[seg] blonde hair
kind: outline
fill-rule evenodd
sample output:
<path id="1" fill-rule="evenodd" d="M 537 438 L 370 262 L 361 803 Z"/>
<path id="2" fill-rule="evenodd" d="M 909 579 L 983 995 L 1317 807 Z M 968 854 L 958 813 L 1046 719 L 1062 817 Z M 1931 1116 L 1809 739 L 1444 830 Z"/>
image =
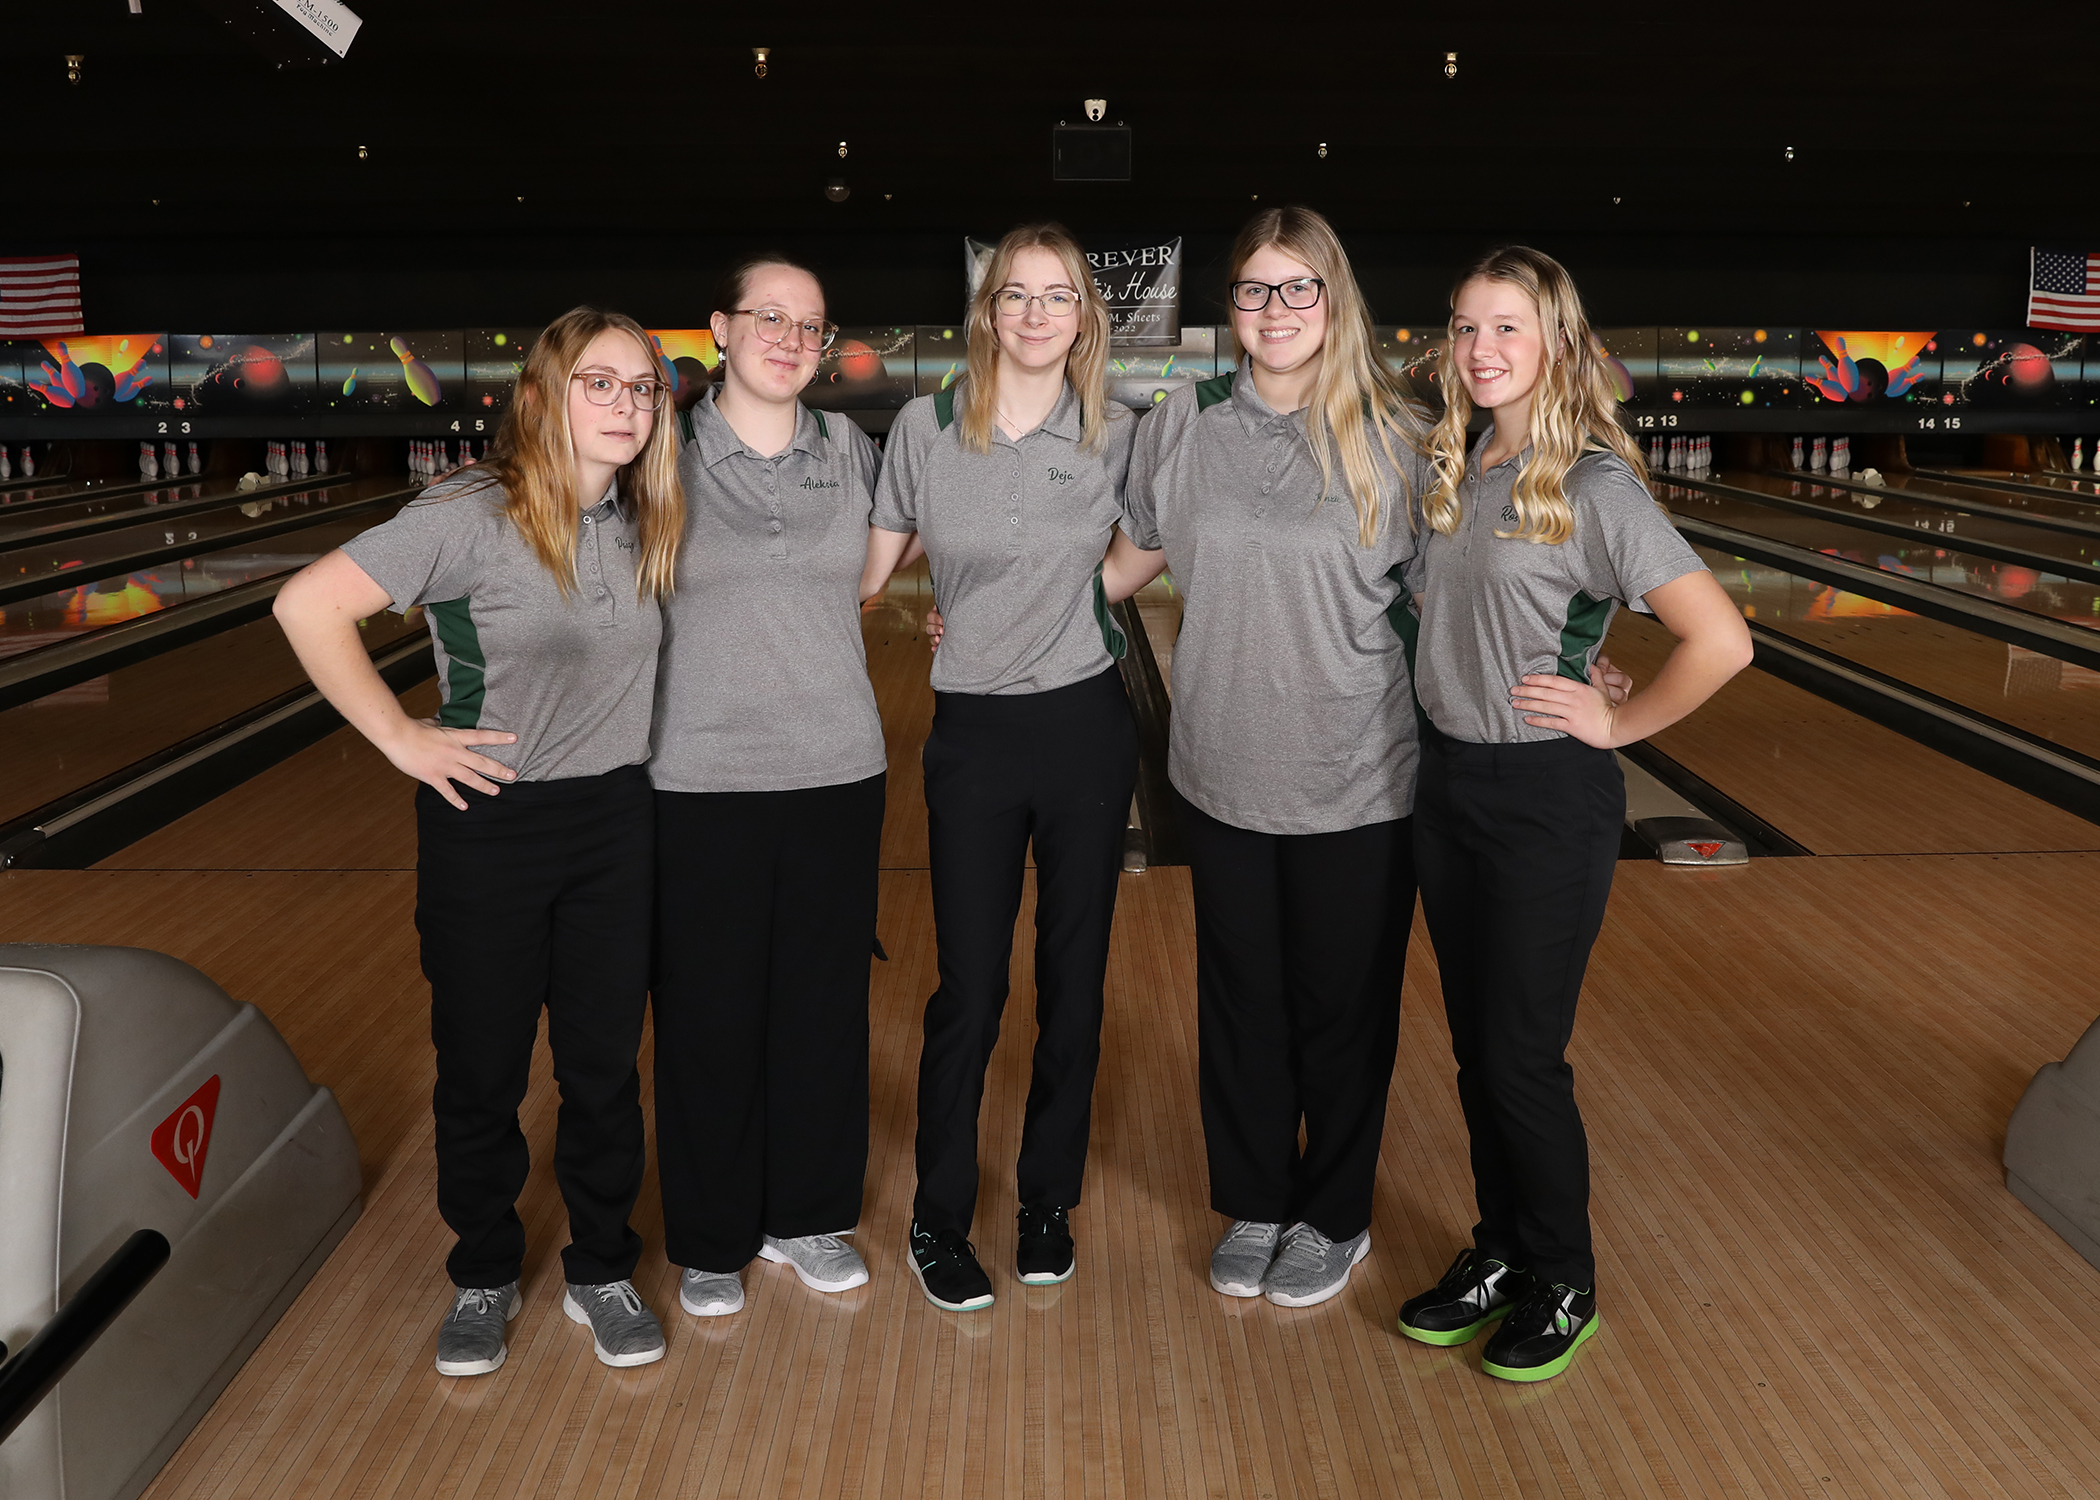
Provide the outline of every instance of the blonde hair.
<path id="1" fill-rule="evenodd" d="M 1536 308 L 1544 350 L 1539 377 L 1531 396 L 1529 427 L 1531 456 L 1515 480 L 1513 502 L 1518 518 L 1514 531 L 1496 531 L 1495 536 L 1558 545 L 1574 533 L 1574 514 L 1565 492 L 1565 476 L 1586 454 L 1608 450 L 1618 455 L 1645 484 L 1648 470 L 1635 442 L 1619 423 L 1615 390 L 1573 280 L 1562 265 L 1540 251 L 1517 245 L 1493 251 L 1471 266 L 1453 286 L 1452 307 L 1467 285 L 1480 279 L 1514 287 L 1528 295 Z M 1468 463 L 1467 429 L 1474 407 L 1456 367 L 1455 337 L 1442 356 L 1442 377 L 1447 405 L 1431 436 L 1429 450 L 1437 482 L 1424 504 L 1427 522 L 1436 532 L 1451 534 L 1460 521 L 1459 489 Z"/>
<path id="2" fill-rule="evenodd" d="M 533 549 L 566 598 L 575 587 L 579 511 L 596 504 L 598 496 L 578 496 L 568 415 L 569 385 L 592 341 L 607 330 L 629 334 L 658 381 L 663 372 L 646 332 L 631 317 L 580 306 L 559 317 L 542 332 L 529 353 L 487 458 L 477 465 L 505 489 L 507 518 Z M 677 419 L 667 400 L 654 411 L 651 433 L 639 455 L 617 472 L 618 493 L 633 507 L 640 532 L 636 595 L 662 601 L 672 593 L 677 554 L 685 523 L 685 503 L 677 471 Z"/>
<path id="3" fill-rule="evenodd" d="M 1046 249 L 1058 257 L 1071 284 L 1082 300 L 1074 317 L 1079 329 L 1066 358 L 1066 376 L 1079 401 L 1082 419 L 1082 447 L 1090 452 L 1100 449 L 1108 422 L 1107 368 L 1110 339 L 1110 319 L 1106 303 L 1092 279 L 1085 253 L 1075 238 L 1060 224 L 1044 223 L 1019 227 L 1007 233 L 993 250 L 970 305 L 967 335 L 968 376 L 961 392 L 960 441 L 967 450 L 989 454 L 997 407 L 997 369 L 1000 350 L 995 296 L 1011 279 L 1013 262 L 1021 251 L 1032 248 Z"/>
<path id="4" fill-rule="evenodd" d="M 1334 482 L 1335 454 L 1358 515 L 1360 545 L 1371 546 L 1382 532 L 1392 500 L 1378 469 L 1371 444 L 1373 430 L 1386 459 L 1400 479 L 1404 513 L 1412 527 L 1406 472 L 1395 453 L 1393 438 L 1397 435 L 1403 448 L 1420 451 L 1423 425 L 1398 380 L 1376 356 L 1372 319 L 1338 236 L 1323 215 L 1300 206 L 1262 210 L 1243 227 L 1231 251 L 1229 280 L 1239 280 L 1245 266 L 1259 251 L 1272 246 L 1308 266 L 1321 281 L 1328 310 L 1324 357 L 1307 410 L 1306 433 L 1321 472 L 1323 498 Z"/>

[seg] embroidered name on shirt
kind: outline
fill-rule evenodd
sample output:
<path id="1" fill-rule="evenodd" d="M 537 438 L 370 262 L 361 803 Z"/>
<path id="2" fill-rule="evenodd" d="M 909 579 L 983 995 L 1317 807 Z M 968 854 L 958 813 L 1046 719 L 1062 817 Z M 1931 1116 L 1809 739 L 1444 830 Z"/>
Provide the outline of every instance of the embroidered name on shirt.
<path id="1" fill-rule="evenodd" d="M 615 538 L 615 544 L 618 549 L 632 551 L 637 549 L 637 543 L 634 539 L 626 538 Z"/>
<path id="2" fill-rule="evenodd" d="M 1501 520 L 1506 524 L 1515 525 L 1519 520 L 1519 515 L 1513 504 L 1505 504 L 1501 512 Z"/>
<path id="3" fill-rule="evenodd" d="M 807 478 L 801 482 L 799 487 L 808 490 L 836 489 L 840 488 L 840 482 L 833 480 L 824 480 L 812 478 Z"/>
<path id="4" fill-rule="evenodd" d="M 1074 474 L 1051 465 L 1047 470 L 1048 480 L 1061 486 L 1070 484 L 1075 478 Z"/>

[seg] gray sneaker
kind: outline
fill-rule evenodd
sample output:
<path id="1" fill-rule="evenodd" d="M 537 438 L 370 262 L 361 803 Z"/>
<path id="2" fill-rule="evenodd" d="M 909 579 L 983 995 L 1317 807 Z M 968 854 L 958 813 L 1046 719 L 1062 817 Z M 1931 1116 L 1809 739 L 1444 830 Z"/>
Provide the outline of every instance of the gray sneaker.
<path id="1" fill-rule="evenodd" d="M 438 1374 L 456 1377 L 490 1374 L 506 1362 L 505 1325 L 523 1309 L 517 1281 L 498 1288 L 458 1288 L 452 1308 L 441 1325 L 438 1336 L 436 1367 Z"/>
<path id="2" fill-rule="evenodd" d="M 1282 1226 L 1276 1223 L 1236 1220 L 1216 1245 L 1210 1262 L 1210 1281 L 1214 1290 L 1228 1296 L 1250 1298 L 1262 1295 L 1262 1283 L 1275 1256 Z"/>
<path id="3" fill-rule="evenodd" d="M 658 1319 L 646 1306 L 629 1279 L 612 1283 L 591 1285 L 567 1283 L 563 1305 L 564 1313 L 574 1322 L 589 1326 L 593 1334 L 596 1357 L 605 1365 L 622 1369 L 658 1361 L 665 1355 L 665 1341 Z"/>
<path id="4" fill-rule="evenodd" d="M 690 1314 L 701 1317 L 725 1316 L 741 1311 L 746 1300 L 740 1276 L 736 1273 L 713 1273 L 687 1267 L 683 1272 L 679 1299 L 682 1307 Z"/>
<path id="5" fill-rule="evenodd" d="M 1315 1305 L 1334 1297 L 1346 1286 L 1353 1266 L 1369 1254 L 1369 1229 L 1346 1241 L 1335 1242 L 1307 1223 L 1299 1222 L 1284 1233 L 1278 1254 L 1270 1267 L 1263 1288 L 1269 1300 L 1278 1306 L 1295 1307 Z"/>
<path id="6" fill-rule="evenodd" d="M 839 1292 L 868 1283 L 869 1276 L 866 1266 L 855 1250 L 836 1234 L 819 1234 L 783 1240 L 765 1236 L 759 1251 L 760 1257 L 771 1262 L 790 1265 L 804 1284 L 820 1292 Z"/>

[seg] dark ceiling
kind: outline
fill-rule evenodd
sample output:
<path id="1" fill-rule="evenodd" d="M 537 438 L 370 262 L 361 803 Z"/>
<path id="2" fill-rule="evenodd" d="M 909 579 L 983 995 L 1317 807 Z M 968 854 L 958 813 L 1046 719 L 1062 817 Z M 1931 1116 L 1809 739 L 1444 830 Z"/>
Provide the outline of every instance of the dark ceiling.
<path id="1" fill-rule="evenodd" d="M 1255 202 L 1309 201 L 1390 259 L 1441 268 L 1487 237 L 1623 246 L 1628 268 L 1676 255 L 1727 268 L 1749 243 L 1810 266 L 1822 247 L 1851 245 L 1891 276 L 1978 273 L 2030 241 L 2071 242 L 2100 231 L 2100 134 L 2092 130 L 2091 88 L 2064 62 L 2100 32 L 2088 5 L 1716 6 L 1245 7 L 1160 0 L 1090 8 L 665 4 L 650 0 L 348 0 L 365 22 L 344 62 L 332 62 L 261 0 L 110 0 L 3 1 L 11 129 L 0 149 L 0 254 L 91 246 L 119 280 L 182 264 L 186 246 L 241 244 L 259 276 L 293 275 L 303 254 L 397 287 L 424 268 L 465 296 L 577 252 L 646 262 L 671 242 L 720 249 L 753 240 L 856 243 L 871 266 L 922 262 L 930 246 L 1049 214 L 1086 233 L 1183 233 L 1213 256 Z M 1091 95 L 1134 130 L 1130 184 L 1053 184 L 1048 132 Z M 768 78 L 753 77 L 753 45 L 772 48 Z M 84 56 L 82 83 L 67 84 L 64 54 Z M 823 196 L 833 177 L 851 187 L 844 204 Z M 262 46 L 240 36 L 242 18 L 262 26 Z"/>

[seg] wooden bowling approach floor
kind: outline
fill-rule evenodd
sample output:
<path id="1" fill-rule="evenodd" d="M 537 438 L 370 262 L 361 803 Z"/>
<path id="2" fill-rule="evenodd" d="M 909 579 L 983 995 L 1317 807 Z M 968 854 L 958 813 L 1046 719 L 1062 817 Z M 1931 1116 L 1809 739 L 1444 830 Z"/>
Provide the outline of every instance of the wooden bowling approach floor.
<path id="1" fill-rule="evenodd" d="M 2100 1276 L 2005 1191 L 1998 1162 L 2005 1120 L 2035 1067 L 2063 1055 L 2093 1015 L 2096 853 L 1828 856 L 1693 873 L 1623 862 L 1572 1051 L 1593 1145 L 1603 1330 L 1563 1379 L 1520 1388 L 1481 1375 L 1477 1348 L 1430 1350 L 1394 1333 L 1397 1305 L 1441 1271 L 1472 1221 L 1465 1152 L 1429 944 L 1415 934 L 1368 1259 L 1338 1299 L 1301 1311 L 1216 1296 L 1204 1270 L 1220 1221 L 1208 1208 L 1197 1102 L 1190 888 L 1185 869 L 1124 876 L 1111 960 L 1104 1050 L 1074 1281 L 1025 1292 L 1012 1278 L 1013 1162 L 1033 1028 L 1026 909 L 1007 1024 L 987 1083 L 977 1241 L 999 1292 L 990 1312 L 950 1316 L 926 1304 L 904 1263 L 918 1020 L 935 968 L 913 735 L 924 731 L 923 654 L 901 610 L 889 639 L 869 630 L 894 763 L 880 925 L 890 961 L 873 965 L 873 1151 L 859 1241 L 874 1280 L 843 1297 L 807 1292 L 784 1267 L 753 1264 L 742 1315 L 701 1321 L 678 1312 L 653 1177 L 636 1213 L 647 1246 L 636 1284 L 667 1322 L 668 1358 L 643 1370 L 606 1371 L 559 1309 L 562 1217 L 549 1166 L 556 1101 L 543 1046 L 523 1118 L 537 1162 L 521 1208 L 533 1245 L 508 1365 L 492 1377 L 448 1382 L 431 1369 L 448 1237 L 434 1210 L 425 988 L 416 966 L 408 786 L 346 731 L 92 871 L 0 874 L 0 939 L 138 944 L 182 957 L 267 1013 L 347 1112 L 363 1156 L 365 1215 L 146 1494 L 174 1497 L 1046 1496 L 2009 1497 L 2100 1496 Z"/>

